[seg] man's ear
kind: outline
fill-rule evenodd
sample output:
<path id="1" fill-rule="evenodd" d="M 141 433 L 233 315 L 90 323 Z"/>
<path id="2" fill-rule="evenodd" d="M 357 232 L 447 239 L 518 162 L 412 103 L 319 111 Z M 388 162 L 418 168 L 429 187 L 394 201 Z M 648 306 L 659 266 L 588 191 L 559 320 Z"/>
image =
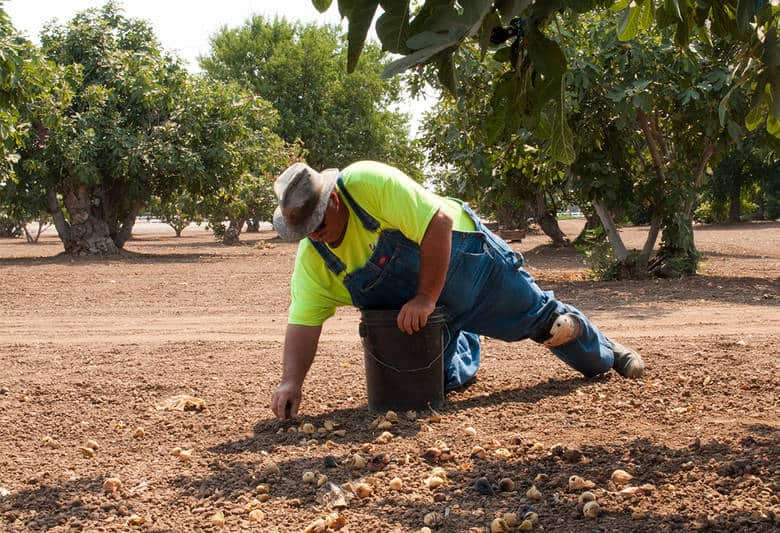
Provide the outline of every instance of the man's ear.
<path id="1" fill-rule="evenodd" d="M 338 210 L 340 206 L 340 197 L 337 190 L 334 189 L 331 193 L 330 196 L 330 200 L 328 201 L 332 202 L 334 207 Z"/>

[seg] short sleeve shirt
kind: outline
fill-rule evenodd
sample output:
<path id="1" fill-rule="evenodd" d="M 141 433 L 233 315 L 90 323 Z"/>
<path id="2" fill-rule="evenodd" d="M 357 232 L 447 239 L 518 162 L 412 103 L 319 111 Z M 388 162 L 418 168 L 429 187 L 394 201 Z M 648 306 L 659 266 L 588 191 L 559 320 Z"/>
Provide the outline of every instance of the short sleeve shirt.
<path id="1" fill-rule="evenodd" d="M 342 198 L 350 213 L 344 238 L 338 247 L 329 249 L 346 265 L 346 270 L 338 276 L 328 269 L 323 259 L 307 238 L 301 240 L 298 248 L 291 285 L 291 302 L 288 320 L 290 324 L 313 326 L 318 326 L 335 313 L 336 307 L 353 304 L 350 295 L 342 281 L 344 275 L 364 266 L 372 254 L 382 229 L 399 229 L 406 237 L 419 245 L 433 216 L 440 210 L 453 220 L 453 230 L 474 231 L 475 226 L 458 201 L 436 195 L 394 167 L 371 161 L 362 161 L 350 165 L 342 171 L 341 176 L 345 187 L 357 204 L 380 223 L 380 231 L 374 232 L 367 230 L 354 212 L 351 205 Z"/>

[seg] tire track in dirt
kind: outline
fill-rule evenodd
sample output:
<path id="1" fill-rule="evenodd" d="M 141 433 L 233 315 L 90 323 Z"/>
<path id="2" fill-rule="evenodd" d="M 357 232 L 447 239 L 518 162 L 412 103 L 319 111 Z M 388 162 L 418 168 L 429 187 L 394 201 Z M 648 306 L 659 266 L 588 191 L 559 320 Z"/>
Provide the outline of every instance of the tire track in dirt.
<path id="1" fill-rule="evenodd" d="M 185 315 L 167 317 L 134 315 L 109 317 L 97 316 L 64 317 L 60 315 L 25 317 L 10 317 L 0 325 L 0 344 L 31 344 L 44 343 L 66 345 L 90 344 L 95 342 L 110 343 L 157 344 L 173 342 L 212 341 L 238 341 L 283 342 L 287 316 L 282 314 L 242 315 L 240 319 L 233 315 Z M 780 335 L 780 309 L 776 310 L 747 305 L 735 306 L 711 307 L 702 311 L 701 320 L 692 323 L 689 309 L 665 309 L 662 314 L 656 310 L 639 307 L 623 307 L 619 310 L 591 311 L 587 313 L 596 324 L 608 334 L 622 338 L 647 336 L 662 337 L 692 337 L 710 335 Z M 352 310 L 342 312 L 325 323 L 322 341 L 341 342 L 357 340 L 358 313 Z M 777 317 L 767 325 L 767 312 Z"/>

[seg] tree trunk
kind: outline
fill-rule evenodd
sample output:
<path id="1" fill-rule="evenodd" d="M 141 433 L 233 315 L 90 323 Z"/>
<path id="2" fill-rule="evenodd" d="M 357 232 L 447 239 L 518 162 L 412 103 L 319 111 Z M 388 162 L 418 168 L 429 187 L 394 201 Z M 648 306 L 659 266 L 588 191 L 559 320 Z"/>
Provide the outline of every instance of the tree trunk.
<path id="1" fill-rule="evenodd" d="M 555 246 L 567 246 L 569 242 L 565 235 L 561 230 L 558 223 L 556 213 L 548 208 L 546 201 L 542 192 L 536 193 L 534 213 L 536 220 L 542 230 L 547 236 L 551 238 Z"/>
<path id="2" fill-rule="evenodd" d="M 586 242 L 588 232 L 595 230 L 600 227 L 602 227 L 600 220 L 596 212 L 592 213 L 586 212 L 583 209 L 583 213 L 586 218 L 586 223 L 582 230 L 574 241 L 574 245 L 583 244 Z"/>
<path id="3" fill-rule="evenodd" d="M 53 189 L 47 190 L 47 208 L 52 217 L 55 228 L 62 242 L 64 243 L 70 239 L 70 227 L 64 216 L 58 200 L 56 191 Z"/>
<path id="4" fill-rule="evenodd" d="M 228 227 L 225 231 L 222 243 L 225 245 L 234 245 L 239 243 L 239 237 L 246 219 L 244 217 L 239 219 L 231 219 Z"/>
<path id="5" fill-rule="evenodd" d="M 121 229 L 116 235 L 112 235 L 115 244 L 120 250 L 126 242 L 132 235 L 132 231 L 136 219 L 145 204 L 139 200 L 134 203 L 129 212 L 125 215 Z"/>
<path id="6" fill-rule="evenodd" d="M 259 229 L 260 221 L 255 219 L 251 219 L 247 221 L 246 232 L 249 233 L 255 233 L 259 232 Z"/>
<path id="7" fill-rule="evenodd" d="M 651 217 L 651 222 L 649 232 L 642 250 L 639 257 L 639 262 L 643 265 L 648 264 L 660 230 L 661 224 L 661 218 L 655 210 Z"/>
<path id="8" fill-rule="evenodd" d="M 119 249 L 111 237 L 108 224 L 93 214 L 92 199 L 89 188 L 84 185 L 79 185 L 66 192 L 63 198 L 67 210 L 69 214 L 68 235 L 63 241 L 66 253 L 73 255 L 114 255 L 119 253 Z"/>
<path id="9" fill-rule="evenodd" d="M 736 223 L 740 221 L 741 209 L 741 176 L 735 176 L 729 196 L 729 210 L 728 221 L 732 223 Z"/>
<path id="10" fill-rule="evenodd" d="M 612 248 L 615 259 L 620 263 L 625 263 L 628 253 L 612 217 L 605 205 L 595 199 L 592 203 L 605 230 L 609 241 Z"/>

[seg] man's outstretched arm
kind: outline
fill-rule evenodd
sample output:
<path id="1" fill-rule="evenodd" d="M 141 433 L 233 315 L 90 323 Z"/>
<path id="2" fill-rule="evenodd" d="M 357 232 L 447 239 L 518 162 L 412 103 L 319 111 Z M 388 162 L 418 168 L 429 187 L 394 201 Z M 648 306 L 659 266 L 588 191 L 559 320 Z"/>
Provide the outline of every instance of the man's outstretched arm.
<path id="1" fill-rule="evenodd" d="M 296 417 L 300 406 L 302 385 L 315 357 L 322 326 L 308 326 L 288 324 L 286 332 L 283 354 L 283 370 L 281 380 L 272 396 L 271 407 L 277 418 L 284 419 L 291 417 Z"/>
<path id="2" fill-rule="evenodd" d="M 427 324 L 427 319 L 434 310 L 445 283 L 450 259 L 453 221 L 439 209 L 431 220 L 420 244 L 420 256 L 421 260 L 417 294 L 401 308 L 397 320 L 398 328 L 409 334 L 418 331 Z"/>

